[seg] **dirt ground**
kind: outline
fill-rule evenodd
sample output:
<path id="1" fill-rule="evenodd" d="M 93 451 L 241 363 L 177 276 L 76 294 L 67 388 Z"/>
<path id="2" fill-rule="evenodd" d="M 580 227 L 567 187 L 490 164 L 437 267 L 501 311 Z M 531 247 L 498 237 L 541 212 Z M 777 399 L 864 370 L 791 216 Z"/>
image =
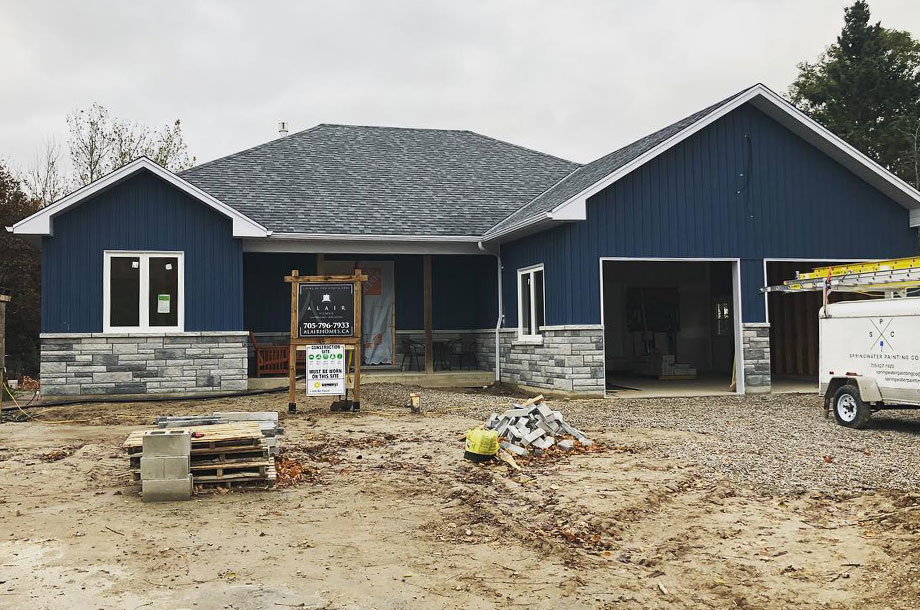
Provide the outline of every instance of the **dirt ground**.
<path id="1" fill-rule="evenodd" d="M 915 486 L 920 420 L 908 414 L 901 424 L 877 424 L 873 430 L 849 431 L 825 420 L 814 397 L 728 398 L 569 401 L 552 403 L 605 447 L 600 451 L 535 460 L 516 471 L 505 465 L 475 465 L 462 459 L 462 434 L 493 410 L 504 410 L 509 397 L 428 390 L 422 395 L 429 412 L 415 416 L 400 406 L 408 388 L 367 386 L 363 413 L 330 413 L 326 401 L 301 401 L 299 414 L 283 417 L 285 457 L 303 465 L 307 477 L 299 484 L 271 490 L 203 494 L 186 503 L 142 504 L 120 445 L 130 431 L 149 424 L 156 414 L 207 413 L 216 410 L 285 410 L 285 393 L 211 401 L 82 405 L 39 409 L 31 422 L 0 424 L 0 608 L 136 609 L 425 608 L 919 608 L 920 600 L 920 488 Z M 756 417 L 767 406 L 785 410 L 789 431 L 769 425 L 776 417 Z"/>

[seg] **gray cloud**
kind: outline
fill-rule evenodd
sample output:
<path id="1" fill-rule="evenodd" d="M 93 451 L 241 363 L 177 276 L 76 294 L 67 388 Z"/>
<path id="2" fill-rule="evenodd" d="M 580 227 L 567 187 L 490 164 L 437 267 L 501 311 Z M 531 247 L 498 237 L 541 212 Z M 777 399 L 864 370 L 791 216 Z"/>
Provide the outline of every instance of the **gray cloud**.
<path id="1" fill-rule="evenodd" d="M 274 138 L 278 119 L 285 119 L 294 131 L 324 122 L 470 129 L 578 161 L 588 161 L 757 81 L 783 92 L 795 75 L 797 62 L 815 57 L 839 32 L 845 0 L 647 1 L 573 1 L 229 2 L 215 0 L 192 2 L 30 2 L 0 0 L 0 156 L 17 166 L 25 166 L 44 137 L 66 135 L 64 117 L 72 109 L 99 102 L 121 117 L 156 127 L 181 117 L 191 152 L 202 162 Z M 873 14 L 886 25 L 920 34 L 920 4 L 914 0 L 872 0 Z"/>

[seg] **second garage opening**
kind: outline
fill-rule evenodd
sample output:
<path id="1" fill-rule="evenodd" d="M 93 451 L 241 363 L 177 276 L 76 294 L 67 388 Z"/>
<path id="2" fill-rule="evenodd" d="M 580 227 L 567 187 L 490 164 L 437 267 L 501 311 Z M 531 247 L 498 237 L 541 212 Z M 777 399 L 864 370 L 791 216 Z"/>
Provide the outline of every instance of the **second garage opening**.
<path id="1" fill-rule="evenodd" d="M 602 264 L 606 375 L 608 391 L 649 395 L 690 395 L 731 393 L 735 391 L 733 363 L 735 359 L 737 325 L 735 315 L 734 287 L 736 263 L 732 261 L 670 261 L 604 260 Z"/>

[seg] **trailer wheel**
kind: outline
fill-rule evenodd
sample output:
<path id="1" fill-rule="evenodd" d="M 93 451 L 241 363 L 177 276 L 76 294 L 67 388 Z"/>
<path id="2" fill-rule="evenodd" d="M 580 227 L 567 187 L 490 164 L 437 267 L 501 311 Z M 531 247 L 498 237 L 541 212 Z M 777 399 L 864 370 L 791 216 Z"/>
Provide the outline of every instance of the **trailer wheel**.
<path id="1" fill-rule="evenodd" d="M 862 400 L 858 388 L 850 385 L 844 385 L 838 389 L 833 398 L 833 410 L 838 424 L 848 427 L 857 429 L 862 428 L 867 424 L 871 417 L 871 410 Z"/>

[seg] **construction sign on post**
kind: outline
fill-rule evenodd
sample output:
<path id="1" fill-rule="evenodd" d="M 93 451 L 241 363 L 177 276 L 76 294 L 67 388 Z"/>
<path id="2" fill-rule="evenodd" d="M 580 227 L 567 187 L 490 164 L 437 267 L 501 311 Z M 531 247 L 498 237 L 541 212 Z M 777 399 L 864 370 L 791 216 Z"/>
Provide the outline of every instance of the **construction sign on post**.
<path id="1" fill-rule="evenodd" d="M 310 282 L 299 284 L 298 309 L 298 333 L 300 338 L 321 337 L 355 337 L 355 287 L 353 283 Z"/>
<path id="2" fill-rule="evenodd" d="M 316 344 L 307 346 L 306 353 L 306 386 L 308 395 L 342 395 L 346 393 L 345 387 L 346 377 L 345 344 Z"/>
<path id="3" fill-rule="evenodd" d="M 342 396 L 331 405 L 333 410 L 360 410 L 360 377 L 362 340 L 361 313 L 362 282 L 367 281 L 367 277 L 356 268 L 353 275 L 300 276 L 296 269 L 284 281 L 291 283 L 291 311 L 290 344 L 288 361 L 289 379 L 289 412 L 296 413 L 296 370 L 299 351 L 304 351 L 307 394 L 311 396 Z M 347 398 L 349 389 L 353 398 Z M 350 375 L 352 365 L 355 371 Z"/>

